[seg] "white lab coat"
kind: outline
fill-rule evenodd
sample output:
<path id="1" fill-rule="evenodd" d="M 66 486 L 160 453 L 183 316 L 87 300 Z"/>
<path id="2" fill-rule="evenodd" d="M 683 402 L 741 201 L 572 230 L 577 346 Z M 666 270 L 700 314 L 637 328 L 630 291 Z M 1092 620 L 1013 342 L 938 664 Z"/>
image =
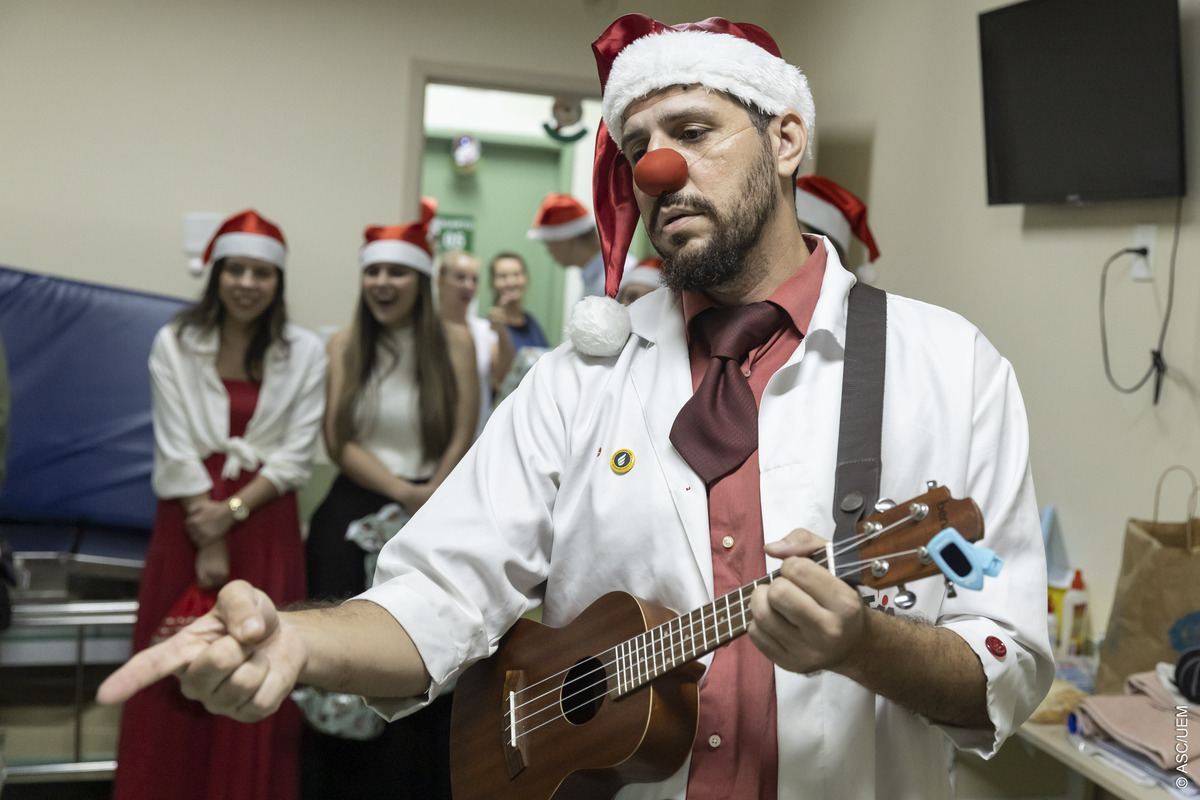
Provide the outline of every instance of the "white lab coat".
<path id="1" fill-rule="evenodd" d="M 436 494 L 381 554 L 374 587 L 361 596 L 387 608 L 413 637 L 433 678 L 433 695 L 456 678 L 460 665 L 487 656 L 516 617 L 545 600 L 544 622 L 560 627 L 608 590 L 621 589 L 685 613 L 714 599 L 705 487 L 667 439 L 676 414 L 693 392 L 682 315 L 678 297 L 661 288 L 630 306 L 634 332 L 619 355 L 609 358 L 584 357 L 567 343 L 538 362 L 517 391 L 497 409 L 484 435 Z M 961 590 L 950 600 L 937 577 L 909 584 L 919 599 L 913 611 L 961 634 L 979 656 L 988 678 L 988 708 L 996 732 L 942 728 L 840 676 L 822 672 L 812 677 L 776 670 L 780 800 L 883 797 L 928 800 L 952 797 L 946 771 L 945 735 L 959 747 L 990 756 L 1035 707 L 1054 676 L 1044 622 L 1045 565 L 1028 457 L 1026 417 L 1011 367 L 973 326 L 952 312 L 889 294 L 881 496 L 901 501 L 923 493 L 926 479 L 948 486 L 955 497 L 972 496 L 985 513 L 985 544 L 1005 559 L 1004 570 L 979 592 Z M 810 330 L 788 362 L 770 380 L 760 406 L 761 497 L 765 537 L 770 542 L 801 526 L 830 539 L 847 292 L 854 281 L 826 241 L 829 260 Z M 687 766 L 663 784 L 628 786 L 618 798 L 684 798 Z M 622 447 L 634 452 L 634 467 L 623 475 L 610 468 L 609 457 Z M 375 701 L 383 714 L 405 713 L 420 701 Z M 1003 659 L 992 656 L 984 643 L 997 636 L 1008 649 Z"/>
<path id="2" fill-rule="evenodd" d="M 202 461 L 214 452 L 226 453 L 224 475 L 228 480 L 258 468 L 280 493 L 303 486 L 308 479 L 324 409 L 325 350 L 317 335 L 289 323 L 283 333 L 290 345 L 286 350 L 277 343 L 269 346 L 264 357 L 263 376 L 257 404 L 243 437 L 229 437 L 229 397 L 215 367 L 220 334 L 187 327 L 181 343 L 171 322 L 156 333 L 149 361 L 153 392 L 152 415 L 155 438 L 153 489 L 160 499 L 195 495 L 211 490 L 212 482 Z"/>

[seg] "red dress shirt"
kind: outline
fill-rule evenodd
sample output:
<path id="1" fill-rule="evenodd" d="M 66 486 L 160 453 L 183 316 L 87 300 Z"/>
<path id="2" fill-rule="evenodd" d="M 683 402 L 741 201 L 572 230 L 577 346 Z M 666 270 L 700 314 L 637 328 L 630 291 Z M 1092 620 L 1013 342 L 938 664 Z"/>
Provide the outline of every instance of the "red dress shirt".
<path id="1" fill-rule="evenodd" d="M 687 792 L 688 800 L 773 800 L 777 797 L 778 755 L 774 665 L 744 636 L 717 650 L 701 686 L 699 706 L 699 726 L 693 749 Z M 766 575 L 758 451 L 754 451 L 741 466 L 711 486 L 708 497 L 711 547 L 715 597 L 720 597 Z M 818 298 L 826 264 L 826 252 L 822 240 L 805 236 L 811 254 L 804 264 L 767 299 L 786 310 L 790 322 L 759 348 L 750 352 L 742 366 L 758 404 L 771 376 L 789 360 L 807 330 Z M 694 392 L 704 375 L 710 355 L 704 343 L 689 336 L 689 356 Z M 685 325 L 713 303 L 700 293 L 684 292 L 682 297 Z M 773 540 L 787 532 L 772 532 Z"/>

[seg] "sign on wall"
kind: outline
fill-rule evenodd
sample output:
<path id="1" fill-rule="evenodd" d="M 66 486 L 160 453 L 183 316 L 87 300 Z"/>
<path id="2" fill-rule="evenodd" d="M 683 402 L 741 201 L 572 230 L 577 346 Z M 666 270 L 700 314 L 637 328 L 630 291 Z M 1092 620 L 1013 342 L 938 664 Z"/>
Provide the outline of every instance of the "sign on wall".
<path id="1" fill-rule="evenodd" d="M 453 214 L 437 215 L 439 253 L 454 250 L 464 250 L 468 252 L 474 252 L 474 243 L 476 226 L 474 216 Z"/>

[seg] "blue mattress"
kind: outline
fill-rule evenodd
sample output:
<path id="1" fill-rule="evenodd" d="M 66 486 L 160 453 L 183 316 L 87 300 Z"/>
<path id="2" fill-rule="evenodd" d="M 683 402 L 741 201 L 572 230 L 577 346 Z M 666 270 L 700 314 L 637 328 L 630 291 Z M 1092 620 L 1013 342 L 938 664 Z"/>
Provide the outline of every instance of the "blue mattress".
<path id="1" fill-rule="evenodd" d="M 58 550 L 124 557 L 144 547 L 157 505 L 150 484 L 153 450 L 150 383 L 147 362 L 154 333 L 189 302 L 181 299 L 86 283 L 0 267 L 0 330 L 8 360 L 12 397 L 6 481 L 0 489 L 0 519 L 9 538 L 21 550 Z"/>

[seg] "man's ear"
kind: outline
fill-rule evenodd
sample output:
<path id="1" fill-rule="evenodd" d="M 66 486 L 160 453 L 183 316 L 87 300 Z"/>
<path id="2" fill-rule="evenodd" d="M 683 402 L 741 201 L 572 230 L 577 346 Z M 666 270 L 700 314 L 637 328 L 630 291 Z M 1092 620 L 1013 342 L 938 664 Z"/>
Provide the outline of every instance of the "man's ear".
<path id="1" fill-rule="evenodd" d="M 798 111 L 788 108 L 775 118 L 772 130 L 776 139 L 776 151 L 777 171 L 780 176 L 790 178 L 797 170 L 807 151 L 809 135 L 803 119 Z"/>

